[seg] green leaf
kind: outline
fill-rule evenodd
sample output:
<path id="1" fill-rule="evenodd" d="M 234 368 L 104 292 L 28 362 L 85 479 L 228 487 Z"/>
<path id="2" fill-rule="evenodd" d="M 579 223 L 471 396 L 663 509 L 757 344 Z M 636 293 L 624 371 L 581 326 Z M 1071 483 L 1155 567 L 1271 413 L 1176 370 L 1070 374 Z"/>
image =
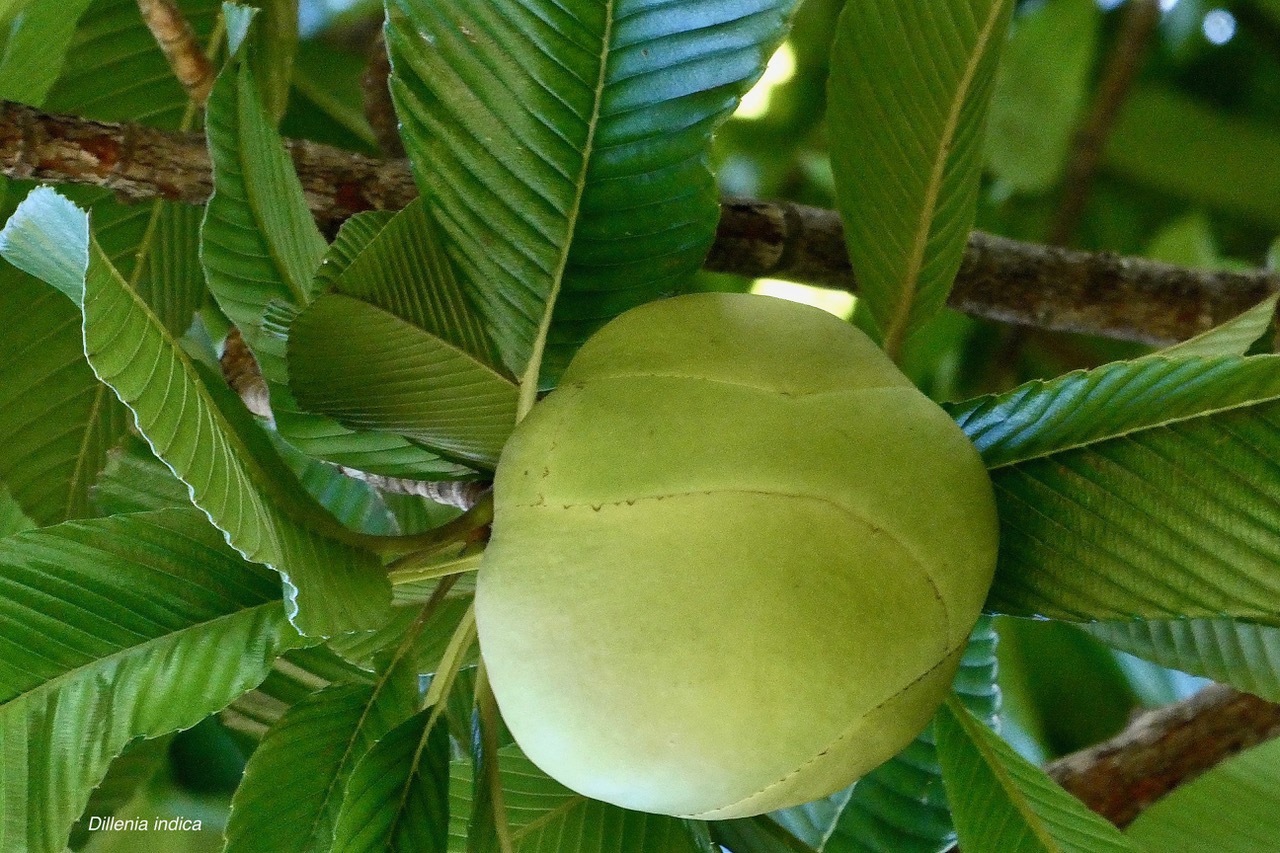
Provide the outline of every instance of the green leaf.
<path id="1" fill-rule="evenodd" d="M 1000 625 L 1001 667 L 1012 657 L 1020 657 L 1021 690 L 1018 697 L 1021 701 L 1022 722 L 1042 736 L 1051 758 L 1067 754 L 1099 743 L 1121 732 L 1140 703 L 1139 698 L 1112 652 L 1099 642 L 1066 622 L 1001 618 Z"/>
<path id="2" fill-rule="evenodd" d="M 84 358 L 78 307 L 47 285 L 4 263 L 0 268 L 0 316 L 4 317 L 5 333 L 0 336 L 0 365 L 4 365 L 4 380 L 0 385 L 0 477 L 25 515 L 38 524 L 47 525 L 92 514 L 89 490 L 111 447 L 126 430 L 126 411 L 105 384 L 100 383 Z"/>
<path id="3" fill-rule="evenodd" d="M 102 817 L 113 815 L 130 801 L 168 762 L 172 736 L 163 736 L 159 738 L 132 742 L 111 764 L 103 780 L 93 791 L 83 813 L 71 831 L 68 846 L 75 851 L 83 848 L 90 840 L 94 831 L 89 829 L 90 819 L 95 816 Z"/>
<path id="4" fill-rule="evenodd" d="M 55 4 L 24 0 L 14 20 L 0 20 L 0 26 L 11 29 L 6 35 L 0 55 L 0 99 L 38 105 L 42 102 L 63 68 L 79 20 L 93 0 L 76 0 Z"/>
<path id="5" fill-rule="evenodd" d="M 251 62 L 258 81 L 263 105 L 273 124 L 278 124 L 287 107 L 295 57 L 298 47 L 298 0 L 254 0 L 253 4 L 260 9 L 257 25 L 253 32 Z"/>
<path id="6" fill-rule="evenodd" d="M 394 666 L 371 684 L 343 684 L 327 687 L 293 705 L 266 735 L 249 760 L 243 780 L 234 797 L 226 833 L 228 853 L 287 853 L 329 850 L 347 782 L 359 759 L 383 736 L 412 715 L 418 707 L 417 675 L 403 666 Z M 282 786 L 288 789 L 288 798 L 280 798 Z"/>
<path id="7" fill-rule="evenodd" d="M 1274 848 L 1276 839 L 1280 837 L 1280 811 L 1277 807 L 1276 791 L 1280 789 L 1280 741 L 1273 740 L 1248 750 L 1223 763 L 1186 785 L 1178 788 L 1143 812 L 1127 830 L 1128 837 L 1145 849 L 1167 853 L 1256 853 Z"/>
<path id="8" fill-rule="evenodd" d="M 328 42 L 308 40 L 300 43 L 293 63 L 292 102 L 281 124 L 281 130 L 286 136 L 326 142 L 347 150 L 355 150 L 368 154 L 378 154 L 377 138 L 364 113 L 361 79 L 368 60 L 366 55 Z"/>
<path id="9" fill-rule="evenodd" d="M 992 173 L 1015 189 L 1027 193 L 1042 193 L 1053 187 L 1061 178 L 1069 148 L 1087 97 L 1097 45 L 1101 12 L 1095 0 L 1057 0 L 1032 7 L 1015 18 L 1013 33 L 1005 47 L 994 82 L 985 152 Z"/>
<path id="10" fill-rule="evenodd" d="M 1016 754 L 999 736 L 973 718 L 955 698 L 947 699 L 936 720 L 939 758 L 961 849 L 1007 853 L 1129 851 L 1137 850 L 1120 832 L 1050 780 L 1043 772 Z"/>
<path id="11" fill-rule="evenodd" d="M 390 431 L 409 437 L 440 453 L 491 469 L 516 420 L 517 389 L 512 382 L 447 342 L 369 303 L 334 293 L 319 297 L 291 326 L 289 351 L 293 388 L 302 407 L 329 415 L 350 427 Z"/>
<path id="12" fill-rule="evenodd" d="M 446 853 L 448 840 L 449 744 L 448 730 L 442 721 L 432 726 L 433 709 L 425 709 L 392 730 L 361 758 L 350 778 L 335 832 L 333 849 L 351 853 Z"/>
<path id="13" fill-rule="evenodd" d="M 710 826 L 714 841 L 735 853 L 812 853 L 814 848 L 805 844 L 765 814 L 754 817 L 713 822 Z"/>
<path id="14" fill-rule="evenodd" d="M 82 115 L 101 120 L 129 120 L 164 129 L 179 129 L 189 108 L 189 100 L 140 15 L 136 0 L 94 0 L 88 12 L 81 18 L 68 52 L 63 72 L 40 106 L 50 111 Z M 218 0 L 181 0 L 178 5 L 201 44 L 205 44 L 215 29 L 219 8 Z"/>
<path id="15" fill-rule="evenodd" d="M 262 452 L 266 437 L 250 433 L 246 414 L 227 389 L 205 383 L 195 365 L 109 264 L 89 234 L 88 216 L 51 190 L 39 188 L 27 198 L 0 234 L 0 255 L 26 267 L 81 303 L 86 348 L 93 368 L 134 412 L 139 428 L 155 451 L 190 486 L 192 499 L 227 535 L 229 542 L 248 559 L 267 564 L 281 573 L 289 615 L 303 633 L 325 635 L 375 627 L 389 615 L 390 589 L 385 573 L 375 555 L 306 528 L 281 507 L 315 508 L 310 516 L 329 520 L 333 528 L 342 528 L 298 488 L 290 488 L 292 477 L 276 455 Z"/>
<path id="16" fill-rule="evenodd" d="M 35 528 L 35 523 L 23 513 L 22 509 L 4 484 L 0 481 L 0 538 Z"/>
<path id="17" fill-rule="evenodd" d="M 975 214 L 982 164 L 982 143 L 993 78 L 1013 3 L 1007 0 L 870 0 L 846 5 L 840 17 L 832 54 L 828 117 L 837 198 L 861 301 L 867 306 L 887 351 L 897 357 L 905 341 L 943 306 L 964 252 Z"/>
<path id="18" fill-rule="evenodd" d="M 1166 356 L 1174 355 L 1180 357 L 1195 355 L 1210 357 L 1221 355 L 1243 355 L 1260 339 L 1270 331 L 1275 321 L 1277 302 L 1280 298 L 1280 294 L 1275 294 L 1234 318 L 1192 338 L 1164 349 L 1160 354 Z"/>
<path id="19" fill-rule="evenodd" d="M 520 377 L 527 409 L 540 382 L 552 385 L 578 345 L 607 320 L 631 307 L 678 290 L 698 268 L 713 241 L 719 200 L 708 164 L 709 137 L 760 73 L 782 37 L 794 0 L 687 0 L 674 7 L 664 0 L 617 0 L 613 2 L 518 0 L 499 12 L 482 0 L 442 4 L 418 0 L 389 0 L 387 38 L 393 65 L 392 90 L 406 146 L 421 187 L 450 242 L 452 256 L 511 373 Z"/>
<path id="20" fill-rule="evenodd" d="M 1147 358 L 1067 375 L 1047 383 L 1030 383 L 1009 393 L 959 405 L 951 411 L 991 467 L 1002 528 L 999 564 L 987 607 L 1013 615 L 1042 615 L 1074 621 L 1201 616 L 1273 619 L 1280 582 L 1273 571 L 1280 552 L 1280 483 L 1259 475 L 1280 452 L 1280 362 L 1273 355 L 1247 358 Z"/>
<path id="21" fill-rule="evenodd" d="M 202 252 L 210 289 L 222 309 L 239 329 L 268 381 L 276 427 L 282 437 L 305 453 L 345 466 L 389 476 L 435 478 L 464 475 L 467 471 L 396 435 L 357 433 L 326 417 L 301 412 L 287 387 L 284 338 L 263 325 L 268 306 L 277 303 L 296 312 L 308 304 L 317 290 L 316 271 L 325 255 L 325 245 L 311 217 L 296 173 L 258 98 L 249 67 L 232 64 L 221 74 L 209 100 L 208 131 L 215 191 L 208 205 L 202 232 Z"/>
<path id="22" fill-rule="evenodd" d="M 471 312 L 420 198 L 373 232 L 381 220 L 366 217 L 342 231 L 320 272 L 337 292 L 324 294 L 290 324 L 288 352 L 292 391 L 305 409 L 332 416 L 349 427 L 389 431 L 404 435 L 444 455 L 492 468 L 515 422 L 517 391 L 514 383 L 492 367 L 497 358 L 478 318 Z"/>
<path id="23" fill-rule="evenodd" d="M 824 853 L 936 853 L 950 848 L 956 842 L 935 747 L 935 721 L 898 755 L 857 781 L 850 789 L 824 800 L 787 810 L 775 816 L 800 838 Z M 995 727 L 1000 697 L 996 685 L 995 635 L 990 617 L 983 616 L 974 627 L 952 687 L 963 703 L 989 726 Z"/>
<path id="24" fill-rule="evenodd" d="M 578 795 L 547 777 L 513 745 L 502 748 L 499 754 L 503 790 L 516 853 L 699 853 L 697 846 L 680 819 L 625 810 Z M 449 795 L 449 853 L 465 853 L 467 845 L 467 817 L 471 812 L 472 779 L 470 763 L 454 762 L 451 767 L 451 781 Z"/>
<path id="25" fill-rule="evenodd" d="M 1280 701 L 1280 628 L 1227 618 L 1201 618 L 1196 619 L 1115 621 L 1091 623 L 1080 626 L 1108 645 L 1167 667 L 1210 678 L 1272 701 Z"/>
<path id="26" fill-rule="evenodd" d="M 1280 357 L 1165 357 L 1158 355 L 1132 361 L 1114 362 L 1092 370 L 1072 372 L 1048 381 L 1032 381 L 1008 392 L 945 406 L 975 445 L 990 469 L 999 469 L 1108 441 L 1253 406 L 1280 398 Z"/>
<path id="27" fill-rule="evenodd" d="M 210 288 L 227 317 L 239 328 L 268 381 L 283 382 L 286 377 L 278 345 L 262 331 L 261 321 L 266 305 L 274 299 L 299 307 L 311 300 L 313 275 L 323 256 L 326 245 L 311 216 L 292 165 L 259 100 L 251 69 L 243 63 L 232 63 L 219 77 L 208 103 L 207 134 L 214 167 L 214 193 L 208 203 L 202 231 L 202 254 Z"/>
<path id="28" fill-rule="evenodd" d="M 188 488 L 157 458 L 143 439 L 129 433 L 120 444 L 109 452 L 107 462 L 91 490 L 92 503 L 102 516 L 191 506 Z"/>
<path id="29" fill-rule="evenodd" d="M 1129 95 L 1108 138 L 1103 162 L 1110 171 L 1168 194 L 1248 218 L 1275 229 L 1280 223 L 1280 135 L 1272 125 L 1226 115 L 1180 93 L 1154 88 L 1139 88 Z"/>
<path id="30" fill-rule="evenodd" d="M 0 781 L 0 848 L 9 851 L 63 851 L 69 831 L 113 760 L 134 737 L 155 737 L 192 726 L 262 680 L 278 653 L 300 641 L 285 617 L 271 574 L 238 558 L 197 510 L 188 509 L 67 523 L 0 540 L 0 620 L 7 625 L 0 662 L 0 736 L 5 756 L 5 775 Z"/>

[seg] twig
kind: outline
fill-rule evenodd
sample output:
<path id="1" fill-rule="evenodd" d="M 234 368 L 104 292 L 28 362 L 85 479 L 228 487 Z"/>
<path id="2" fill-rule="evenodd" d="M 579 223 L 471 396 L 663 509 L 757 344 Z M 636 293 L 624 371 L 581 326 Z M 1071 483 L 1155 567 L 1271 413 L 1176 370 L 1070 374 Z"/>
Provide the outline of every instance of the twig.
<path id="1" fill-rule="evenodd" d="M 1186 339 L 1238 314 L 1280 287 L 1280 278 L 1267 271 L 1231 272 L 1188 270 L 1148 260 L 1065 250 L 974 232 L 949 303 L 976 316 L 1040 328 L 1078 332 L 1160 345 Z M 209 156 L 202 136 L 46 114 L 23 105 L 0 101 L 0 174 L 15 178 L 111 187 L 126 202 L 162 198 L 202 205 L 212 191 Z M 772 277 L 855 290 L 837 213 L 790 203 L 729 200 L 722 205 L 722 219 L 705 268 L 751 277 Z M 328 231 L 357 211 L 401 208 L 418 194 L 406 162 L 377 160 L 307 141 L 285 141 L 315 218 Z"/>
<path id="2" fill-rule="evenodd" d="M 145 22 L 162 51 L 174 74 L 195 104 L 203 107 L 213 86 L 217 70 L 201 49 L 194 32 L 182 13 L 171 0 L 138 0 L 138 7 Z"/>
<path id="3" fill-rule="evenodd" d="M 1069 245 L 1077 229 L 1089 197 L 1105 144 L 1121 107 L 1130 91 L 1159 21 L 1160 13 L 1158 0 L 1128 0 L 1117 36 L 1089 112 L 1075 134 L 1066 172 L 1064 194 L 1049 233 L 1049 242 L 1056 245 Z"/>
<path id="4" fill-rule="evenodd" d="M 1046 769 L 1051 777 L 1096 812 L 1118 826 L 1125 827 L 1153 802 L 1246 748 L 1280 735 L 1280 705 L 1221 685 L 1212 685 L 1186 700 L 1144 713 L 1113 739 L 1052 762 Z"/>

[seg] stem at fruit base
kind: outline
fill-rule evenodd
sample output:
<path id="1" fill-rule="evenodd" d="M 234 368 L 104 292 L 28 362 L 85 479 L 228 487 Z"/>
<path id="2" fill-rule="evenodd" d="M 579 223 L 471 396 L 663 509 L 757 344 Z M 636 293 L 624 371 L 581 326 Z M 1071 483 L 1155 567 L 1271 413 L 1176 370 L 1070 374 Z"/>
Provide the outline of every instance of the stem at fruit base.
<path id="1" fill-rule="evenodd" d="M 468 835 L 470 841 L 479 833 L 492 829 L 499 853 L 513 853 L 513 844 L 505 806 L 498 751 L 499 743 L 500 715 L 482 658 L 477 668 L 474 702 L 477 713 L 479 733 L 473 744 L 473 759 L 478 772 L 477 786 L 483 785 L 484 796 L 480 795 L 481 788 L 477 787 Z"/>
<path id="2" fill-rule="evenodd" d="M 407 565 L 423 565 L 452 546 L 478 541 L 483 538 L 483 531 L 493 520 L 493 500 L 492 491 L 487 491 L 472 508 L 443 525 L 421 533 L 396 536 L 380 536 L 366 535 L 361 538 L 360 544 L 378 554 L 398 556 L 388 565 L 391 570 L 403 568 Z"/>
<path id="3" fill-rule="evenodd" d="M 432 726 L 443 712 L 446 699 L 461 669 L 466 653 L 476 638 L 475 610 L 473 601 L 464 614 L 439 661 L 431 683 L 423 700 L 423 709 L 434 706 L 427 728 Z"/>

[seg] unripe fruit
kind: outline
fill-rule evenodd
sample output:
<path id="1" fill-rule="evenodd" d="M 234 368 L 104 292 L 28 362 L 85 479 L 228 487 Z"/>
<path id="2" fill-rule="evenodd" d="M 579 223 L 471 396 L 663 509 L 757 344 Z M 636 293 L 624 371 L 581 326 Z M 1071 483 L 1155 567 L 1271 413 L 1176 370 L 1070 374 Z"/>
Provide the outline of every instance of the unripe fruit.
<path id="1" fill-rule="evenodd" d="M 701 294 L 646 304 L 615 319 L 583 346 L 555 391 L 533 409 L 505 446 L 496 475 L 494 533 L 479 571 L 476 612 L 482 654 L 504 719 L 525 754 L 548 774 L 584 795 L 636 810 L 716 819 L 754 814 L 811 800 L 842 788 L 904 747 L 927 723 L 948 689 L 994 573 L 997 533 L 991 482 L 974 447 L 944 412 L 914 388 L 883 353 L 857 329 L 813 308 L 762 296 Z"/>

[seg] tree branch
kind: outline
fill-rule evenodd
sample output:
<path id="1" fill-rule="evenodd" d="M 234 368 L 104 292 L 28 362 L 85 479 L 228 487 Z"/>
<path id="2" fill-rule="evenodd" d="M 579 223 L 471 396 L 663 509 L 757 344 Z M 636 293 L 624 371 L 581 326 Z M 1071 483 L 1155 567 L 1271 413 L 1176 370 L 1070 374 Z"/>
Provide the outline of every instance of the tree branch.
<path id="1" fill-rule="evenodd" d="M 1046 769 L 1051 777 L 1095 812 L 1118 826 L 1125 827 L 1153 802 L 1245 749 L 1280 735 L 1280 705 L 1221 685 L 1212 685 L 1186 700 L 1146 712 L 1114 738 L 1051 763 Z"/>
<path id="2" fill-rule="evenodd" d="M 1143 259 L 1060 249 L 974 232 L 949 302 L 968 314 L 1011 323 L 1161 345 L 1194 336 L 1244 311 L 1280 287 L 1280 279 L 1268 271 L 1228 272 L 1188 270 Z M 47 114 L 31 107 L 0 101 L 0 174 L 13 178 L 95 185 L 112 189 L 124 202 L 161 198 L 196 205 L 203 204 L 212 191 L 211 165 L 203 136 Z M 842 226 L 836 212 L 787 203 L 727 200 L 722 206 L 722 219 L 705 268 L 750 277 L 774 277 L 856 291 L 845 250 Z M 377 160 L 310 141 L 285 141 L 303 186 L 309 207 L 324 231 L 330 233 L 351 214 L 368 209 L 400 209 L 418 193 L 406 161 Z"/>
<path id="3" fill-rule="evenodd" d="M 204 105 L 216 79 L 216 70 L 207 56 L 202 52 L 192 28 L 172 0 L 138 0 L 138 6 L 143 19 L 161 49 L 175 76 L 187 92 L 192 101 L 199 105 Z"/>

